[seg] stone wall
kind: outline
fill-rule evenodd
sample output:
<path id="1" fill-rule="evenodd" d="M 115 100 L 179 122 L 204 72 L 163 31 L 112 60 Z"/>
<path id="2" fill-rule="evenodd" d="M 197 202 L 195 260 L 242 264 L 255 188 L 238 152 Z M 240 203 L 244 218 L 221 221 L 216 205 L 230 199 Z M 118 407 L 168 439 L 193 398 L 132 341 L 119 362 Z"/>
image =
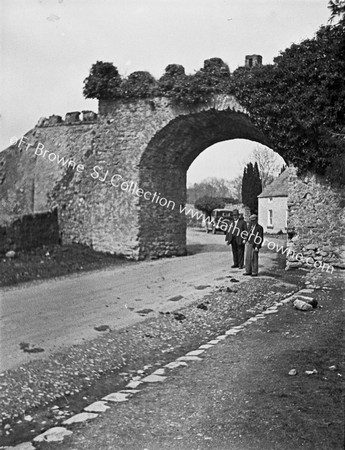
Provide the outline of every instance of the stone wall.
<path id="1" fill-rule="evenodd" d="M 56 158 L 52 160 L 48 157 L 56 155 L 69 161 L 82 162 L 84 154 L 90 145 L 92 125 L 80 125 L 78 126 L 53 126 L 46 128 L 37 127 L 26 134 L 22 142 L 19 141 L 0 154 L 0 177 L 2 181 L 0 185 L 0 225 L 8 224 L 25 215 L 48 211 L 52 209 L 51 195 L 56 187 L 65 177 L 68 170 L 63 164 L 58 164 Z M 44 144 L 44 150 L 48 149 L 48 153 L 44 157 L 40 148 Z"/>
<path id="2" fill-rule="evenodd" d="M 4 253 L 10 250 L 25 250 L 45 245 L 58 244 L 60 241 L 57 210 L 52 211 L 54 212 L 23 216 L 16 220 L 9 226 L 0 226 L 0 253 Z"/>
<path id="3" fill-rule="evenodd" d="M 57 116 L 41 119 L 37 127 L 25 135 L 26 142 L 31 144 L 27 149 L 26 145 L 13 145 L 0 155 L 3 160 L 3 172 L 0 159 L 0 178 L 5 177 L 0 189 L 1 223 L 9 223 L 22 215 L 59 208 L 59 225 L 63 243 L 80 242 L 101 251 L 122 254 L 129 258 L 139 259 L 186 254 L 186 218 L 180 211 L 186 200 L 186 173 L 189 166 L 204 149 L 218 141 L 236 138 L 245 138 L 266 144 L 264 136 L 256 129 L 234 97 L 228 96 L 214 96 L 208 103 L 189 108 L 183 108 L 175 105 L 165 98 L 100 102 L 98 117 L 92 116 L 93 121 L 78 121 L 78 112 L 68 113 L 64 121 Z M 81 167 L 79 171 L 72 165 L 56 162 L 62 158 L 73 161 Z"/>
<path id="4" fill-rule="evenodd" d="M 190 165 L 201 152 L 216 142 L 239 138 L 247 139 L 267 145 L 268 141 L 254 126 L 234 97 L 228 96 L 214 96 L 205 104 L 184 108 L 171 103 L 169 99 L 161 97 L 152 99 L 101 101 L 99 107 L 99 116 L 87 111 L 84 120 L 80 121 L 78 112 L 67 113 L 64 121 L 57 116 L 40 120 L 39 124 L 25 135 L 25 143 L 14 144 L 0 154 L 0 225 L 8 224 L 25 215 L 48 211 L 57 208 L 60 234 L 63 243 L 82 243 L 100 251 L 120 254 L 133 259 L 155 258 L 165 256 L 186 254 L 186 216 L 181 210 L 186 201 L 186 173 Z M 296 228 L 295 246 L 313 243 L 310 235 L 305 235 L 303 224 L 308 216 L 300 215 L 299 209 L 311 212 L 315 188 L 317 208 L 332 206 L 339 213 L 339 194 L 330 189 L 327 201 L 321 193 L 322 185 L 311 179 L 307 182 L 291 178 L 291 187 L 296 186 L 296 194 L 292 194 L 290 206 L 292 225 Z M 336 234 L 322 239 L 325 246 L 334 244 Z M 303 205 L 309 194 L 311 201 Z M 326 256 L 333 258 L 331 250 Z M 304 200 L 304 189 L 308 185 Z"/>
<path id="5" fill-rule="evenodd" d="M 312 174 L 298 177 L 296 169 L 292 168 L 289 173 L 288 227 L 290 238 L 289 246 L 296 254 L 301 253 L 306 259 L 302 262 L 290 257 L 288 263 L 289 267 L 311 266 L 312 262 L 319 261 L 316 266 L 326 263 L 336 267 L 345 267 L 345 194 L 343 190 L 331 187 L 327 181 Z"/>

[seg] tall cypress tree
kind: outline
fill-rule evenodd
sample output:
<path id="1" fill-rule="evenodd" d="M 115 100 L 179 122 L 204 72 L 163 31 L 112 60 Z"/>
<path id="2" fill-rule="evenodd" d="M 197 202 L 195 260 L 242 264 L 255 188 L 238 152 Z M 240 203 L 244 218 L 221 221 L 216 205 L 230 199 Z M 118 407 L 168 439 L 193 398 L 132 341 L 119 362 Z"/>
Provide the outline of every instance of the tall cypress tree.
<path id="1" fill-rule="evenodd" d="M 258 209 L 258 201 L 257 197 L 262 191 L 262 185 L 258 167 L 257 162 L 253 165 L 250 161 L 244 169 L 242 183 L 242 200 L 243 204 L 249 207 L 251 211 L 257 213 Z"/>
<path id="2" fill-rule="evenodd" d="M 242 203 L 246 205 L 247 204 L 248 196 L 248 173 L 247 166 L 246 166 L 243 171 L 242 184 L 242 193 L 241 191 L 242 197 Z"/>
<path id="3" fill-rule="evenodd" d="M 252 206 L 249 207 L 252 209 L 256 214 L 258 210 L 258 200 L 257 196 L 262 193 L 262 183 L 257 162 L 255 162 L 253 169 L 253 177 L 252 194 L 251 199 L 252 197 Z"/>

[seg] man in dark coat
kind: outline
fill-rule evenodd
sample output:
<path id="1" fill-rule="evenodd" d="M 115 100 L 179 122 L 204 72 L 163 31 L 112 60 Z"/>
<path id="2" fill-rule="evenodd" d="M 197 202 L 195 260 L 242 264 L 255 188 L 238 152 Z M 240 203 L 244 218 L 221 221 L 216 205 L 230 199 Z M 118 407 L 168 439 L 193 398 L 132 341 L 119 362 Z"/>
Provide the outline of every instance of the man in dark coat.
<path id="1" fill-rule="evenodd" d="M 239 217 L 239 212 L 236 208 L 233 212 L 233 221 L 231 222 L 227 231 L 225 239 L 227 243 L 227 246 L 231 244 L 233 257 L 233 263 L 232 268 L 236 268 L 243 269 L 244 263 L 244 251 L 245 237 L 241 234 L 247 230 L 246 222 Z"/>
<path id="2" fill-rule="evenodd" d="M 254 214 L 250 216 L 250 225 L 249 230 L 247 233 L 245 248 L 245 271 L 244 275 L 258 276 L 258 261 L 259 249 L 261 248 L 263 240 L 263 227 L 258 224 L 258 215 Z"/>

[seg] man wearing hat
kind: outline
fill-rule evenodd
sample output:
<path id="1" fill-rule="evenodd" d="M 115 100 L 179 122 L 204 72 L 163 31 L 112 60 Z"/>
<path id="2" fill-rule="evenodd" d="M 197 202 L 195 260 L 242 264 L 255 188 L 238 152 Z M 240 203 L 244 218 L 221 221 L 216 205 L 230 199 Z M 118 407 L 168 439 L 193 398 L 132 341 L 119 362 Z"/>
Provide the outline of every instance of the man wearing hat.
<path id="1" fill-rule="evenodd" d="M 243 269 L 244 263 L 244 247 L 245 241 L 242 235 L 241 237 L 242 232 L 247 230 L 246 222 L 239 217 L 239 212 L 236 208 L 233 211 L 233 221 L 231 222 L 227 231 L 225 239 L 227 243 L 227 246 L 231 244 L 233 257 L 233 263 L 232 268 L 236 268 Z"/>
<path id="2" fill-rule="evenodd" d="M 261 248 L 263 240 L 263 227 L 258 224 L 258 215 L 254 214 L 250 216 L 250 222 L 249 233 L 246 238 L 245 251 L 245 271 L 244 275 L 258 276 L 258 259 L 259 249 Z"/>

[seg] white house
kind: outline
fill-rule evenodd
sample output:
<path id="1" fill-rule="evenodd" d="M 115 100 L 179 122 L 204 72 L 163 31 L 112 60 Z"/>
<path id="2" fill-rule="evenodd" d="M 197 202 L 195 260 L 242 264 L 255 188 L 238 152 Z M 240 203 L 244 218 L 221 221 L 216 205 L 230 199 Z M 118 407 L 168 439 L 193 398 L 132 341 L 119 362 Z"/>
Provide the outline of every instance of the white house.
<path id="1" fill-rule="evenodd" d="M 258 197 L 258 222 L 264 227 L 264 232 L 271 233 L 277 233 L 281 231 L 285 233 L 287 228 L 287 218 L 288 184 L 288 168 L 283 173 L 278 176 L 270 185 L 268 185 Z"/>

